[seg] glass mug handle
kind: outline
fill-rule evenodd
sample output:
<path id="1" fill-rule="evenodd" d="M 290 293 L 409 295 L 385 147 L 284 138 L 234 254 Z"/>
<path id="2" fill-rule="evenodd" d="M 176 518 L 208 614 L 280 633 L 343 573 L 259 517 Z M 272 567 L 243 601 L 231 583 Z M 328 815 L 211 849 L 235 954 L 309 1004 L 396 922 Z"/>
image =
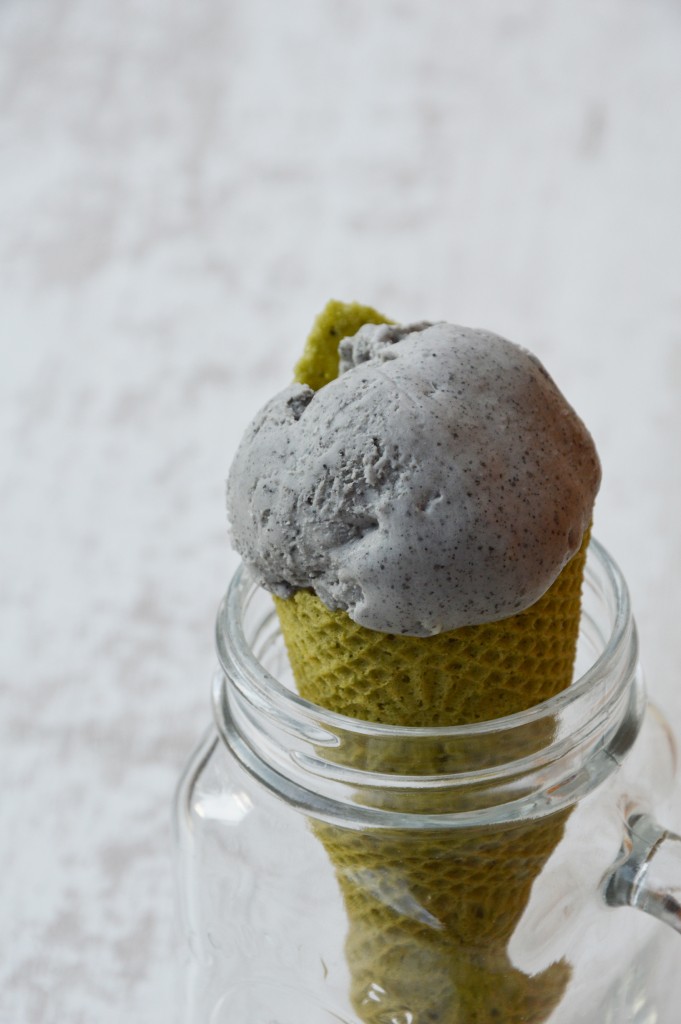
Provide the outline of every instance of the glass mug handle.
<path id="1" fill-rule="evenodd" d="M 650 816 L 644 813 L 630 815 L 627 821 L 625 838 L 616 862 L 603 881 L 603 890 L 606 903 L 611 906 L 627 906 L 634 907 L 652 915 L 677 931 L 681 933 L 681 836 L 662 827 Z"/>

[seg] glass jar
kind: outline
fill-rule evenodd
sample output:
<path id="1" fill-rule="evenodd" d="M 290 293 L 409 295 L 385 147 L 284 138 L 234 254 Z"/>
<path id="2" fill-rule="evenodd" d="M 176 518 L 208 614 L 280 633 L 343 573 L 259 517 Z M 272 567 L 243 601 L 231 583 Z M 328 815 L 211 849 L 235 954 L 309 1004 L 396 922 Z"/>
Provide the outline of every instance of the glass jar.
<path id="1" fill-rule="evenodd" d="M 655 996 L 675 939 L 661 921 L 681 931 L 681 839 L 656 822 L 674 825 L 675 747 L 664 718 L 646 700 L 627 588 L 610 556 L 594 540 L 587 562 L 575 680 L 569 689 L 528 711 L 481 724 L 435 729 L 382 726 L 340 716 L 302 700 L 295 691 L 271 599 L 240 569 L 226 594 L 217 619 L 218 672 L 213 685 L 214 725 L 193 757 L 178 787 L 175 805 L 178 876 L 183 926 L 189 945 L 185 1024 L 579 1024 L 648 1024 L 656 1020 Z"/>

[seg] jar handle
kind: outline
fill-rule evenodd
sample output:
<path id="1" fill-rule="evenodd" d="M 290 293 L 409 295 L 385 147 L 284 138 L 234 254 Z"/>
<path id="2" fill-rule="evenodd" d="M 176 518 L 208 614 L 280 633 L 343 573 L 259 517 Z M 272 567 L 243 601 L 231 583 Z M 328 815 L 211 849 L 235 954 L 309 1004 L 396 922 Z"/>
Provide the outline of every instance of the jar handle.
<path id="1" fill-rule="evenodd" d="M 619 856 L 613 868 L 603 882 L 605 902 L 611 906 L 628 906 L 637 908 L 654 916 L 677 931 L 681 932 L 681 836 L 662 827 L 651 817 L 643 812 L 629 816 L 626 827 L 627 831 Z"/>

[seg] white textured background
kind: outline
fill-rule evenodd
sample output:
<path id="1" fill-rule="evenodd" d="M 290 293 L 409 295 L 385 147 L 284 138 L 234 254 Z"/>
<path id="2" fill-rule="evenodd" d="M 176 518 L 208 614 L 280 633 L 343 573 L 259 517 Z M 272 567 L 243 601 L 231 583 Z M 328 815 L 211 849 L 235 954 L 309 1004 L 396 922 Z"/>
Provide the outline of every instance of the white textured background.
<path id="1" fill-rule="evenodd" d="M 287 0 L 0 0 L 0 623 L 0 755 L 4 782 L 0 805 L 0 1024 L 154 1023 L 174 1020 L 173 915 L 168 823 L 171 788 L 207 718 L 214 609 L 237 560 L 226 548 L 223 482 L 239 434 L 258 405 L 285 382 L 312 318 L 330 296 L 369 302 L 397 319 L 442 318 L 497 330 L 537 351 L 595 434 L 605 470 L 595 530 L 624 567 L 634 598 L 651 687 L 681 732 L 681 525 L 681 3 L 677 0 Z"/>

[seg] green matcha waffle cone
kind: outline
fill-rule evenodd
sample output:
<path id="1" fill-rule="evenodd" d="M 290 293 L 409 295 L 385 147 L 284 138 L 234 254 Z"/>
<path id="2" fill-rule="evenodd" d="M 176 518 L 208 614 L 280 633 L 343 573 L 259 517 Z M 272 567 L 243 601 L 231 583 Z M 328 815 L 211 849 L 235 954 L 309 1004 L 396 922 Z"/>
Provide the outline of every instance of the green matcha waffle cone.
<path id="1" fill-rule="evenodd" d="M 535 820 L 441 833 L 362 831 L 317 822 L 314 828 L 333 862 L 350 922 L 345 952 L 352 975 L 352 1003 L 363 1024 L 382 1024 L 393 1013 L 409 1010 L 415 1020 L 437 1024 L 544 1023 L 559 1002 L 571 974 L 567 963 L 554 964 L 537 977 L 527 977 L 510 963 L 505 948 L 525 909 L 532 885 L 563 835 L 567 811 Z M 554 695 L 571 683 L 579 620 L 581 585 L 588 538 L 545 596 L 528 610 L 502 622 L 457 630 L 427 639 L 380 634 L 356 625 L 344 612 L 330 611 L 309 591 L 275 603 L 299 692 L 311 702 L 356 718 L 393 725 L 442 726 L 483 721 L 526 709 Z M 344 761 L 368 770 L 424 775 L 456 770 L 455 753 L 442 743 L 408 745 L 400 738 L 371 747 L 370 741 L 343 752 Z M 491 763 L 526 755 L 546 745 L 552 739 L 553 721 L 547 718 L 521 739 L 522 749 L 489 751 Z M 409 798 L 389 790 L 381 809 L 408 809 Z M 477 768 L 485 765 L 485 751 L 478 752 Z M 420 811 L 427 798 L 417 797 Z"/>
<path id="2" fill-rule="evenodd" d="M 528 610 L 499 622 L 467 627 L 425 638 L 378 633 L 354 623 L 345 612 L 329 610 L 311 591 L 299 591 L 287 600 L 276 599 L 277 611 L 298 690 L 305 699 L 344 715 L 384 724 L 434 727 L 484 721 L 524 710 L 565 689 L 571 683 L 579 624 L 582 578 L 589 536 L 544 596 Z"/>
<path id="3" fill-rule="evenodd" d="M 512 965 L 506 949 L 527 904 L 532 886 L 562 837 L 568 810 L 532 820 L 441 831 L 358 829 L 317 821 L 314 828 L 334 867 L 348 917 L 346 955 L 351 974 L 351 1001 L 362 1024 L 409 1021 L 421 1024 L 544 1024 L 560 1001 L 570 976 L 569 964 L 559 961 L 531 978 Z M 581 587 L 588 537 L 584 537 L 582 546 L 544 596 L 527 611 L 495 623 L 467 627 L 427 638 L 382 634 L 357 625 L 343 611 L 331 611 L 310 591 L 299 591 L 288 599 L 275 602 L 298 691 L 309 701 L 350 717 L 391 725 L 439 727 L 484 721 L 528 709 L 566 688 L 571 683 L 579 624 Z M 367 307 L 331 303 L 318 319 L 297 371 L 297 379 L 317 389 L 337 375 L 337 343 L 366 322 L 389 322 Z M 360 742 L 342 755 L 346 764 L 374 771 L 425 775 L 458 770 L 447 748 L 435 741 L 430 748 L 397 740 L 375 749 Z M 509 761 L 547 745 L 554 729 L 550 720 L 536 730 L 529 747 L 500 752 Z M 381 809 L 394 809 L 405 796 L 397 792 L 382 799 Z M 485 767 L 484 750 L 476 767 Z M 489 763 L 500 763 L 498 750 Z"/>

